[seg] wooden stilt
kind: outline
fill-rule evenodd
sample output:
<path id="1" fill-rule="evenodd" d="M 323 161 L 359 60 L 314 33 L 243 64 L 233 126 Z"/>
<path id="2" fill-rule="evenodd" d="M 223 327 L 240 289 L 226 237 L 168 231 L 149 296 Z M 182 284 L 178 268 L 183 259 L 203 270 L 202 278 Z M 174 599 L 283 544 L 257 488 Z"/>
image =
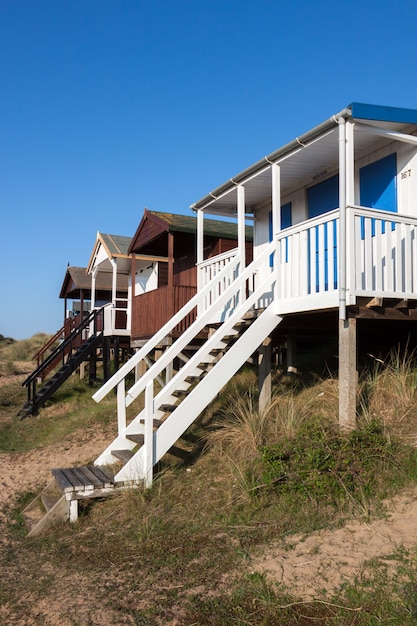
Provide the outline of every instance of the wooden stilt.
<path id="1" fill-rule="evenodd" d="M 272 354 L 271 339 L 268 337 L 261 345 L 258 350 L 259 382 L 259 411 L 261 412 L 268 408 L 271 402 L 272 394 Z"/>
<path id="2" fill-rule="evenodd" d="M 293 375 L 297 373 L 297 365 L 296 367 L 297 360 L 296 339 L 295 334 L 291 332 L 287 336 L 287 374 Z"/>
<path id="3" fill-rule="evenodd" d="M 345 320 L 339 320 L 339 425 L 342 430 L 350 430 L 356 427 L 357 378 L 357 348 L 356 319 L 352 318 Z"/>

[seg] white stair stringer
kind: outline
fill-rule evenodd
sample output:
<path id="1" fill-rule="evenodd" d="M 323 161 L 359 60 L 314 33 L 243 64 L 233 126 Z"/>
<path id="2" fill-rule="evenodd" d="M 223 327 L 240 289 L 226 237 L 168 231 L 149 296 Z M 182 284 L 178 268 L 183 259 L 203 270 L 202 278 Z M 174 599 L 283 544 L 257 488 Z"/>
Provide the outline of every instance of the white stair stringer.
<path id="1" fill-rule="evenodd" d="M 258 299 L 261 294 L 267 293 L 273 282 L 274 278 L 271 274 L 264 283 L 242 303 L 230 317 L 224 321 L 221 325 L 205 342 L 200 348 L 162 389 L 154 399 L 154 406 L 153 413 L 155 419 L 163 416 L 164 412 L 157 412 L 160 406 L 174 401 L 173 392 L 180 390 L 187 390 L 191 384 L 184 379 L 188 377 L 202 375 L 204 371 L 199 368 L 199 364 L 214 362 L 217 358 L 209 353 L 213 350 L 225 348 L 226 342 L 223 338 L 238 334 L 235 328 L 236 324 L 242 321 L 245 315 Z M 137 445 L 127 437 L 131 435 L 144 434 L 144 424 L 145 410 L 142 410 L 118 435 L 95 461 L 94 464 L 99 466 L 112 465 L 115 461 L 113 451 L 118 449 L 133 450 Z M 140 380 L 131 387 L 126 394 L 126 406 L 130 406 L 144 388 Z M 167 351 L 163 359 L 173 358 L 176 354 L 177 342 L 175 342 Z M 152 368 L 159 372 L 157 361 L 153 367 L 141 378 L 152 377 Z M 252 354 L 259 344 L 247 355 Z M 261 337 L 260 344 L 266 337 Z M 280 319 L 276 317 L 276 325 Z M 272 304 L 268 309 L 272 311 Z M 246 329 L 244 336 L 248 333 Z"/>
<path id="2" fill-rule="evenodd" d="M 212 368 L 181 403 L 158 428 L 153 434 L 153 454 L 154 464 L 158 462 L 162 457 L 176 442 L 245 362 L 256 350 L 262 342 L 276 327 L 282 319 L 274 313 L 272 303 L 252 323 L 240 338 Z M 146 479 L 146 469 L 145 448 L 143 445 L 115 476 L 115 481 L 128 481 Z"/>
<path id="3" fill-rule="evenodd" d="M 139 481 L 146 477 L 145 482 L 148 486 L 152 479 L 152 466 L 168 451 L 224 385 L 259 346 L 281 320 L 274 312 L 276 277 L 273 271 L 260 282 L 259 269 L 275 250 L 272 242 L 258 258 L 236 275 L 238 258 L 223 269 L 188 303 L 143 347 L 94 394 L 93 398 L 98 402 L 110 391 L 117 388 L 118 428 L 119 432 L 115 439 L 93 463 L 97 466 L 114 465 L 116 458 L 122 459 L 125 464 L 114 479 Z M 215 294 L 215 298 L 187 329 L 153 364 L 129 389 L 125 391 L 125 378 L 154 348 L 169 331 L 209 294 Z M 165 368 L 169 367 L 187 346 L 191 345 L 198 334 L 213 317 L 213 310 L 221 324 L 190 358 L 180 360 L 184 364 L 162 388 L 154 397 L 154 383 Z M 143 392 L 145 396 L 145 408 L 127 424 L 126 410 Z M 258 311 L 260 316 L 242 329 L 241 324 L 249 323 L 247 315 L 253 309 Z M 140 443 L 138 435 L 142 435 L 144 443 L 137 453 L 133 452 Z M 196 384 L 197 394 L 194 389 L 186 395 L 192 385 Z"/>

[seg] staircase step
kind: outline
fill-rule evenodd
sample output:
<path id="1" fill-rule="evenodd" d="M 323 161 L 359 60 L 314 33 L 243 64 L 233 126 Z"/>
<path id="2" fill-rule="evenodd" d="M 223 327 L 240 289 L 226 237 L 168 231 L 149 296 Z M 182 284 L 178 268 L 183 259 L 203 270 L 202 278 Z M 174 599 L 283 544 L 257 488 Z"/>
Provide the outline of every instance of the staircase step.
<path id="1" fill-rule="evenodd" d="M 67 520 L 69 515 L 69 506 L 64 495 L 57 493 L 55 481 L 53 479 L 42 491 L 42 492 L 33 499 L 26 507 L 23 512 L 23 516 L 28 530 L 28 537 L 39 535 L 52 524 L 59 520 Z"/>
<path id="2" fill-rule="evenodd" d="M 178 407 L 177 405 L 165 403 L 166 404 L 162 404 L 159 408 L 159 410 L 165 413 L 171 413 L 177 409 Z"/>
<path id="3" fill-rule="evenodd" d="M 131 441 L 132 441 L 138 445 L 143 445 L 144 441 L 144 435 L 139 433 L 135 434 L 130 434 L 126 435 L 126 438 Z"/>
<path id="4" fill-rule="evenodd" d="M 155 418 L 153 420 L 153 426 L 156 430 L 163 422 L 164 421 Z M 144 419 L 140 419 L 140 424 L 144 425 L 145 421 Z M 127 438 L 130 438 L 128 435 Z"/>
<path id="5" fill-rule="evenodd" d="M 84 467 L 52 469 L 52 473 L 59 487 L 63 493 L 79 492 L 97 489 L 107 489 L 114 486 L 113 478 L 104 468 L 93 466 L 82 466 Z"/>
<path id="6" fill-rule="evenodd" d="M 57 503 L 60 499 L 62 494 L 58 495 L 50 494 L 41 494 L 41 500 L 44 507 L 47 512 L 51 510 Z"/>
<path id="7" fill-rule="evenodd" d="M 189 452 L 177 446 L 172 446 L 168 451 L 168 453 L 173 455 L 184 460 L 188 460 L 189 456 Z M 144 441 L 144 434 L 131 434 L 126 436 L 126 438 L 134 442 L 139 446 L 143 445 Z M 184 436 L 184 439 L 190 441 L 195 442 L 198 438 Z"/>
<path id="8" fill-rule="evenodd" d="M 122 450 L 112 450 L 112 455 L 116 458 L 124 463 L 126 463 L 134 456 L 134 452 L 128 449 L 124 449 Z"/>
<path id="9" fill-rule="evenodd" d="M 172 392 L 172 395 L 179 398 L 183 398 L 187 396 L 189 393 L 189 389 L 177 389 Z"/>

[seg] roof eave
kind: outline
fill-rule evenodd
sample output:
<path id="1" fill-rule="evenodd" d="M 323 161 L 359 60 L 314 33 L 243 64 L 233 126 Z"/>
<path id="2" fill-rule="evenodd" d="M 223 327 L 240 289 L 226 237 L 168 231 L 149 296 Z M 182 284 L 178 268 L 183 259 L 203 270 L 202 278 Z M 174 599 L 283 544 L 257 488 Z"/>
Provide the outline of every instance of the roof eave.
<path id="1" fill-rule="evenodd" d="M 299 146 L 315 139 L 323 133 L 337 126 L 339 117 L 347 118 L 351 117 L 351 107 L 349 106 L 338 113 L 282 147 L 272 152 L 224 183 L 202 198 L 189 207 L 195 211 L 203 209 L 208 206 L 220 196 L 225 194 L 255 175 L 264 169 L 266 165 L 275 163 L 288 154 L 299 148 Z"/>

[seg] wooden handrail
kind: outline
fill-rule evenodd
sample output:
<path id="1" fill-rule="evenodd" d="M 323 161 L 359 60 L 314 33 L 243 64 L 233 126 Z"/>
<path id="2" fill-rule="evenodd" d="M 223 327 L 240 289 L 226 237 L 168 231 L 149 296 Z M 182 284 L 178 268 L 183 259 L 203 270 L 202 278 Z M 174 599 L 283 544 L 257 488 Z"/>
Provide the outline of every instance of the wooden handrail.
<path id="1" fill-rule="evenodd" d="M 32 358 L 32 359 L 37 361 L 38 368 L 40 364 L 43 360 L 42 356 L 43 357 L 50 347 L 63 336 L 65 337 L 71 329 L 73 323 L 74 323 L 72 318 L 67 318 L 64 323 L 64 324 L 38 351 Z"/>

